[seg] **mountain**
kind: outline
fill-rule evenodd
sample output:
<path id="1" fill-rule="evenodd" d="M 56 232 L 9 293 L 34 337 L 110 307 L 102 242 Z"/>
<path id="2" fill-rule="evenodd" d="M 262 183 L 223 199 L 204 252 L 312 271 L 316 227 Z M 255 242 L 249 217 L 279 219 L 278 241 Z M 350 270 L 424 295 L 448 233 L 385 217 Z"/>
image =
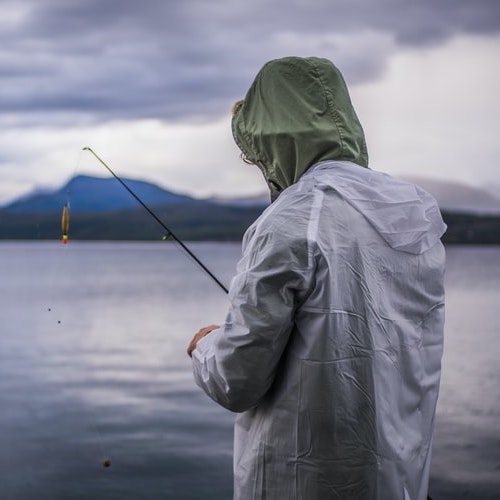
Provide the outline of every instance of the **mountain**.
<path id="1" fill-rule="evenodd" d="M 485 186 L 483 186 L 484 189 L 496 198 L 500 200 L 500 183 L 497 181 L 494 182 L 489 184 Z"/>
<path id="2" fill-rule="evenodd" d="M 209 199 L 209 201 L 222 205 L 243 206 L 251 207 L 252 206 L 266 206 L 270 204 L 270 196 L 268 192 L 264 194 L 252 196 L 235 198 L 215 197 Z"/>
<path id="3" fill-rule="evenodd" d="M 56 191 L 36 191 L 30 195 L 26 195 L 5 206 L 2 210 L 6 212 L 17 213 L 47 213 L 61 210 L 69 199 L 72 211 L 89 212 L 102 212 L 137 208 L 138 203 L 115 178 L 100 178 L 81 175 L 73 178 L 66 184 Z M 128 179 L 123 179 L 124 183 L 140 198 L 150 205 L 166 205 L 191 202 L 193 199 L 188 196 L 174 193 L 163 189 L 153 184 L 144 181 Z"/>
<path id="4" fill-rule="evenodd" d="M 441 209 L 448 212 L 456 212 L 472 214 L 495 215 L 500 215 L 500 200 L 487 190 L 466 185 L 461 183 L 450 181 L 443 181 L 417 177 L 406 177 L 404 178 L 422 187 L 435 197 Z"/>

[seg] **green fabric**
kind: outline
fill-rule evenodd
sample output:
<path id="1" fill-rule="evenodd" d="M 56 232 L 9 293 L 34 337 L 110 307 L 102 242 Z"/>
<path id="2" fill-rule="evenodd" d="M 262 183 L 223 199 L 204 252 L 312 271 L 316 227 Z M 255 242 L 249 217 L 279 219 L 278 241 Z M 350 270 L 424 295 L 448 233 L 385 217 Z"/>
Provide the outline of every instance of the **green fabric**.
<path id="1" fill-rule="evenodd" d="M 326 160 L 338 160 L 351 161 L 361 166 L 368 167 L 368 157 L 363 130 L 352 105 L 346 85 L 340 71 L 327 59 L 288 57 L 268 62 L 259 72 L 249 90 L 242 105 L 234 115 L 232 121 L 233 137 L 247 159 L 260 167 L 271 189 L 271 199 L 275 199 L 280 191 L 296 182 L 309 167 L 318 162 Z M 274 183 L 280 188 L 275 189 Z"/>

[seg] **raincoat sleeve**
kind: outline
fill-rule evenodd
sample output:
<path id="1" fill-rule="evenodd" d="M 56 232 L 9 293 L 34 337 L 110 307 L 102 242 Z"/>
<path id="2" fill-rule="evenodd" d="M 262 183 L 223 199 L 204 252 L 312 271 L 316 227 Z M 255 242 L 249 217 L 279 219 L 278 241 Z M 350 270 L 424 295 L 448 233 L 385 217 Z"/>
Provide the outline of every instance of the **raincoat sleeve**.
<path id="1" fill-rule="evenodd" d="M 278 227 L 274 224 L 265 231 L 257 230 L 244 247 L 243 256 L 238 265 L 238 271 L 230 286 L 230 307 L 224 327 L 201 339 L 193 353 L 193 369 L 196 382 L 210 397 L 224 407 L 236 412 L 241 412 L 256 406 L 272 385 L 282 353 L 285 349 L 294 325 L 294 313 L 306 294 L 310 275 L 307 243 L 296 234 L 299 225 L 288 222 Z"/>

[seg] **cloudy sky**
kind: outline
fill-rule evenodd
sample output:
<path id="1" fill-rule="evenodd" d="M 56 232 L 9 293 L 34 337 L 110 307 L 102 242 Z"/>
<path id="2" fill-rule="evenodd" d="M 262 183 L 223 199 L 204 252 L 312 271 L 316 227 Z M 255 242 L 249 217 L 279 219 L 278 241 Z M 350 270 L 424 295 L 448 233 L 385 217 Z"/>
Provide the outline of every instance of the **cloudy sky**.
<path id="1" fill-rule="evenodd" d="M 352 99 L 366 133 L 372 167 L 389 173 L 454 180 L 478 186 L 500 186 L 500 1 L 489 0 L 141 0 L 3 0 L 0 21 L 0 205 L 37 187 L 59 187 L 75 174 L 107 175 L 103 168 L 82 147 L 91 146 L 119 175 L 150 180 L 167 188 L 197 196 L 257 194 L 266 190 L 257 170 L 241 163 L 230 133 L 230 110 L 234 101 L 243 97 L 255 74 L 268 59 L 291 55 L 328 57 L 343 71 L 351 91 Z"/>

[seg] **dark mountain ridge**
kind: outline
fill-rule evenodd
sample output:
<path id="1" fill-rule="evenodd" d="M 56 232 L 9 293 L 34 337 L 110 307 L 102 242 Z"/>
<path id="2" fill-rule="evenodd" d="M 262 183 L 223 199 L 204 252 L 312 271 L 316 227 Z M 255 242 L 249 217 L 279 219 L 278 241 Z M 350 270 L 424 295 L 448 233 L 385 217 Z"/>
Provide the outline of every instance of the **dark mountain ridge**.
<path id="1" fill-rule="evenodd" d="M 73 178 L 60 188 L 54 191 L 36 192 L 30 195 L 26 195 L 3 207 L 2 212 L 21 213 L 44 213 L 58 211 L 70 200 L 71 210 L 85 212 L 104 212 L 137 208 L 137 202 L 117 180 L 111 177 L 103 178 L 80 175 Z M 145 181 L 128 179 L 123 179 L 124 183 L 140 198 L 148 204 L 155 205 L 166 205 L 192 202 L 193 198 L 166 190 L 154 184 Z"/>

